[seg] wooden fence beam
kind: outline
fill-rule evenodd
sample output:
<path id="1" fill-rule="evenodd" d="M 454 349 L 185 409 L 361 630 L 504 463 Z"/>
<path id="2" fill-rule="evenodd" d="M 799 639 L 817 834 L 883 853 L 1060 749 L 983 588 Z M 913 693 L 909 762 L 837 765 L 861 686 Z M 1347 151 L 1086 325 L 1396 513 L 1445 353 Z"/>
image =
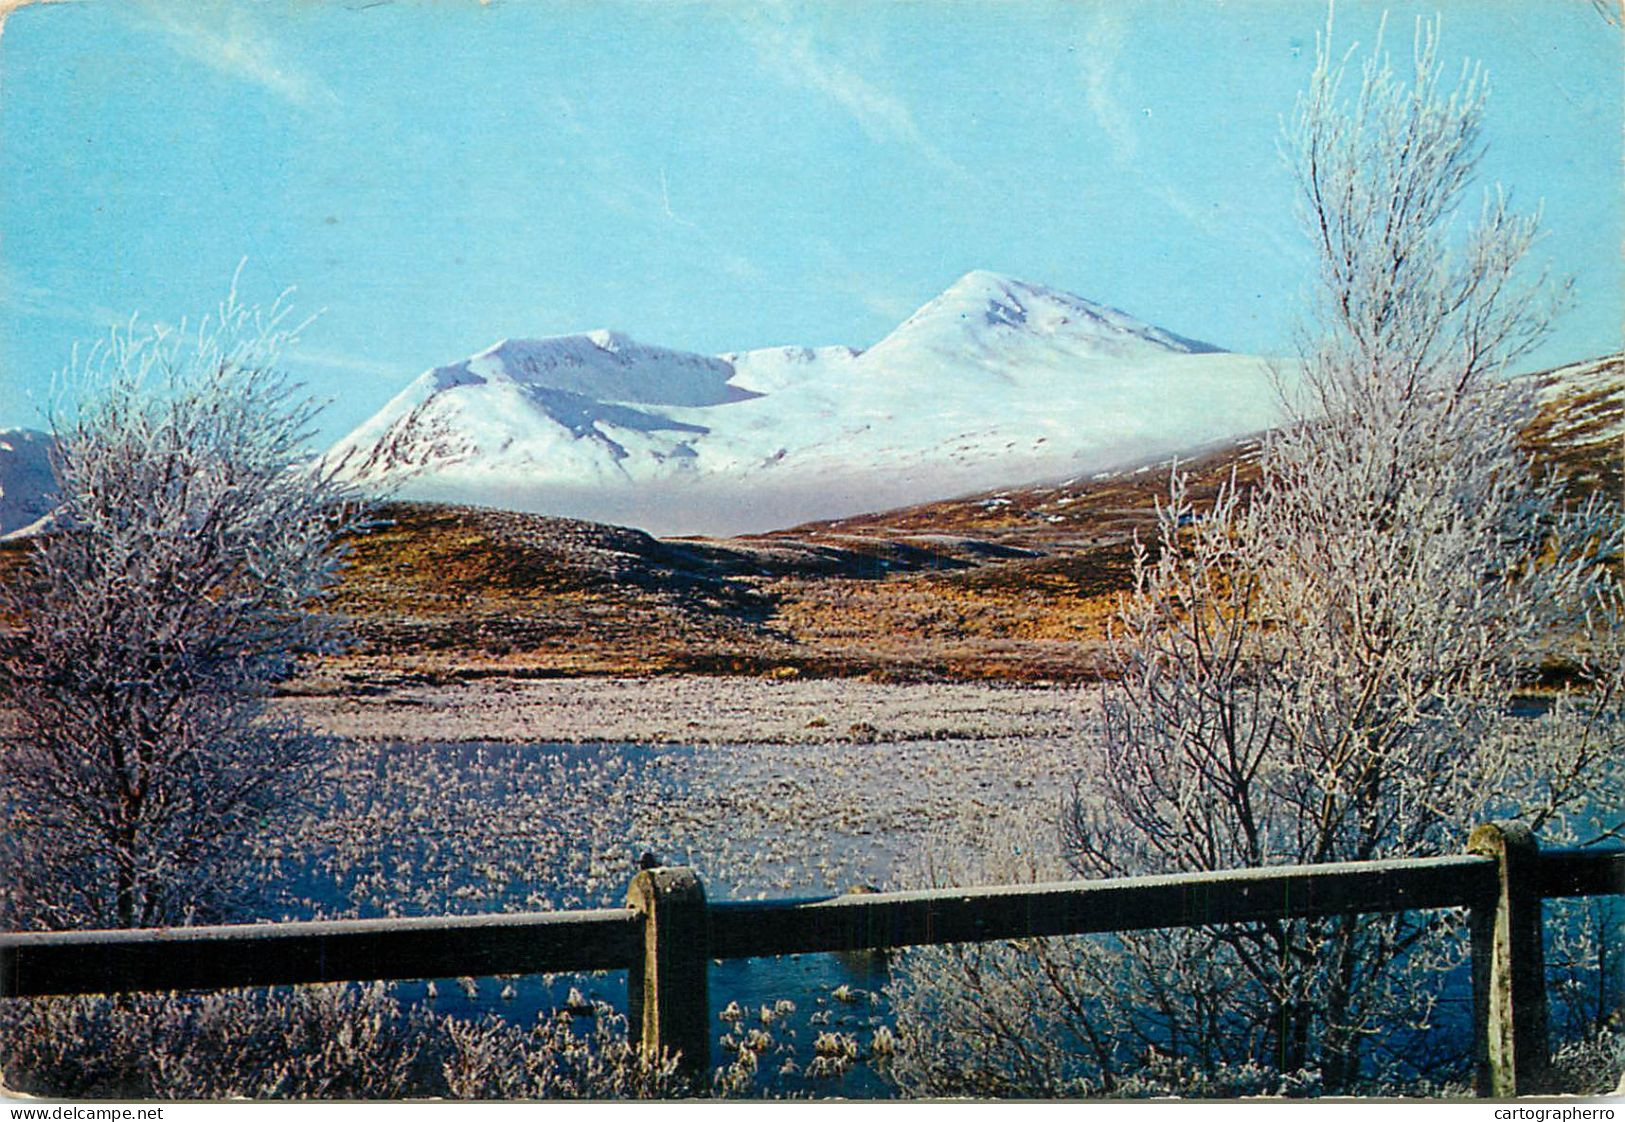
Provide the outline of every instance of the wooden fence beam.
<path id="1" fill-rule="evenodd" d="M 227 988 L 231 987 L 623 968 L 641 952 L 641 919 L 628 908 L 587 911 L 326 921 L 128 930 L 0 933 L 0 997 Z"/>
<path id="2" fill-rule="evenodd" d="M 729 901 L 712 904 L 711 957 L 726 958 L 1199 926 L 1377 912 L 1470 906 L 1494 891 L 1495 865 L 1482 857 L 1465 855 L 1338 865 L 1284 867 L 1115 879 L 866 894 L 802 901 Z"/>
<path id="3" fill-rule="evenodd" d="M 637 873 L 628 890 L 627 905 L 643 917 L 643 954 L 636 956 L 628 970 L 629 1018 L 641 1047 L 648 1053 L 678 1052 L 682 1069 L 692 1075 L 702 1075 L 709 1070 L 709 1001 L 708 996 L 709 916 L 702 884 L 691 868 L 654 868 Z"/>
<path id="4" fill-rule="evenodd" d="M 1541 874 L 1538 846 L 1532 832 L 1519 822 L 1481 824 L 1469 835 L 1468 850 L 1497 861 L 1497 888 L 1493 900 L 1472 909 L 1471 927 L 1477 1091 L 1482 1096 L 1511 1097 L 1541 1091 L 1549 1064 L 1548 1022 L 1542 928 Z"/>
<path id="5" fill-rule="evenodd" d="M 1462 906 L 1472 913 L 1474 998 L 1480 1086 L 1484 1094 L 1513 1095 L 1539 1090 L 1549 1062 L 1539 901 L 1545 896 L 1591 896 L 1625 893 L 1625 850 L 1539 850 L 1526 829 L 1488 825 L 1472 833 L 1468 855 L 1322 866 L 1236 870 L 1100 881 L 849 895 L 828 900 L 708 902 L 692 870 L 652 867 L 633 880 L 626 908 L 578 912 L 360 920 L 124 931 L 0 933 L 0 997 L 270 985 L 327 981 L 629 968 L 629 1022 L 645 1048 L 681 1053 L 686 1070 L 701 1074 L 709 1063 L 708 963 L 710 959 L 865 949 Z"/>
<path id="6" fill-rule="evenodd" d="M 1609 895 L 1625 895 L 1625 852 L 1616 847 L 1600 848 L 1542 848 L 1539 855 L 1539 895 L 1544 899 Z"/>

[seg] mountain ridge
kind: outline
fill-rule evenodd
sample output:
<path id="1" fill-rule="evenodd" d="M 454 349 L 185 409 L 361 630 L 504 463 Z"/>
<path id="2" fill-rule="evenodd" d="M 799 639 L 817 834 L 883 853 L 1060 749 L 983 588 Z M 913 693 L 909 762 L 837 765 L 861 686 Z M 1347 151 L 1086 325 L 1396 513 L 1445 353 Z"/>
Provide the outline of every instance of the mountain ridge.
<path id="1" fill-rule="evenodd" d="M 385 683 L 512 678 L 718 673 L 776 678 L 861 676 L 894 680 L 1090 681 L 1112 671 L 1102 641 L 1119 597 L 1132 589 L 1135 542 L 1149 540 L 1176 459 L 1199 508 L 1222 486 L 1249 486 L 1258 478 L 1257 443 L 1245 439 L 1028 487 L 1001 487 L 916 505 L 726 539 L 657 539 L 641 531 L 488 508 L 396 503 L 355 543 L 333 605 L 352 617 L 361 646 L 326 668 L 324 684 L 299 687 L 342 691 Z M 1553 471 L 1570 486 L 1574 501 L 1623 502 L 1621 440 L 1625 433 L 1625 354 L 1530 375 L 1541 404 L 1518 438 L 1539 472 Z M 1539 669 L 1539 684 L 1561 685 L 1577 649 L 1559 636 Z"/>
<path id="2" fill-rule="evenodd" d="M 1265 362 L 1154 327 L 1112 307 L 980 269 L 965 274 L 870 348 L 782 346 L 705 355 L 644 343 L 608 329 L 536 340 L 503 340 L 467 360 L 425 372 L 329 452 L 358 478 L 396 485 L 403 497 L 477 504 L 634 525 L 657 533 L 735 534 L 942 497 L 980 487 L 1025 482 L 1259 431 L 1275 421 L 1274 397 Z"/>

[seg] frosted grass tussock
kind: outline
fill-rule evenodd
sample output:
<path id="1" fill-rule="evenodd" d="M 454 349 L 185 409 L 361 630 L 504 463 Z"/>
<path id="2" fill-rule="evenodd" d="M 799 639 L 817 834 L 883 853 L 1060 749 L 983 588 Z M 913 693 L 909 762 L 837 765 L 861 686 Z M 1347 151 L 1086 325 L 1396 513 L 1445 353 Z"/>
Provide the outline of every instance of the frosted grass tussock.
<path id="1" fill-rule="evenodd" d="M 341 752 L 330 776 L 331 799 L 302 818 L 291 836 L 267 840 L 262 861 L 269 886 L 274 866 L 278 881 L 263 909 L 269 914 L 400 915 L 618 905 L 643 853 L 696 866 L 713 898 L 843 891 L 853 884 L 898 885 L 925 849 L 942 843 L 938 834 L 969 815 L 997 820 L 1065 771 L 1073 729 L 1061 726 L 1047 736 L 896 742 L 881 754 L 864 745 L 741 745 L 711 749 L 593 745 L 352 745 Z"/>

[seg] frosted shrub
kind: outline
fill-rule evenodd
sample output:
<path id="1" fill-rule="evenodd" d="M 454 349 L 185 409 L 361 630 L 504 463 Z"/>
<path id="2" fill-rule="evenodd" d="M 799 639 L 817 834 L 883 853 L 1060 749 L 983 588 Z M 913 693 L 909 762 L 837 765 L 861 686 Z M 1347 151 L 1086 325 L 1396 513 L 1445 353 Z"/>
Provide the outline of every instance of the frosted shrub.
<path id="1" fill-rule="evenodd" d="M 1160 517 L 1157 556 L 1142 551 L 1112 646 L 1120 672 L 1103 705 L 1104 738 L 1064 819 L 1070 864 L 1088 877 L 1457 853 L 1474 822 L 1519 816 L 1551 841 L 1573 838 L 1619 783 L 1622 736 L 1615 657 L 1577 668 L 1593 691 L 1561 697 L 1541 722 L 1512 717 L 1511 700 L 1543 657 L 1543 643 L 1593 630 L 1616 647 L 1618 519 L 1597 506 L 1566 508 L 1558 481 L 1537 479 L 1516 438 L 1532 412 L 1526 391 L 1500 377 L 1545 331 L 1541 286 L 1517 279 L 1536 227 L 1494 195 L 1462 239 L 1453 216 L 1479 162 L 1484 82 L 1471 70 L 1453 91 L 1442 89 L 1432 28 L 1420 28 L 1409 86 L 1374 52 L 1352 97 L 1342 94 L 1343 69 L 1324 41 L 1311 89 L 1300 101 L 1289 144 L 1322 268 L 1314 332 L 1302 348 L 1302 383 L 1285 396 L 1290 422 L 1264 440 L 1255 490 L 1224 489 L 1210 510 L 1194 510 L 1177 478 Z M 1438 1045 L 1400 1038 L 1435 1025 L 1441 972 L 1460 964 L 1459 930 L 1446 918 L 1404 915 L 1234 926 L 1210 933 L 1198 955 L 1223 959 L 1238 980 L 1224 1016 L 1208 1020 L 1156 1002 L 1171 986 L 1144 976 L 1135 993 L 1194 1056 L 1318 1073 L 1333 1091 L 1404 1072 L 1400 1059 Z M 1168 959 L 1167 976 L 1183 984 L 1190 960 Z"/>
<path id="2" fill-rule="evenodd" d="M 1492 817 L 1519 817 L 1549 842 L 1586 842 L 1617 833 L 1624 780 L 1617 511 L 1565 505 L 1559 482 L 1538 478 L 1517 440 L 1533 404 L 1503 373 L 1541 337 L 1551 312 L 1544 285 L 1518 279 L 1536 227 L 1493 194 L 1469 228 L 1455 218 L 1482 154 L 1483 77 L 1469 69 L 1454 90 L 1443 87 L 1433 28 L 1421 24 L 1408 85 L 1373 51 L 1351 95 L 1327 35 L 1286 141 L 1320 263 L 1314 323 L 1301 346 L 1301 380 L 1282 388 L 1289 423 L 1263 440 L 1256 486 L 1230 485 L 1199 510 L 1176 472 L 1151 547 L 1136 552 L 1135 587 L 1116 616 L 1100 720 L 1061 818 L 1065 862 L 1077 876 L 1103 877 L 1460 853 L 1471 825 Z M 908 1088 L 928 1093 L 1129 1094 L 1156 1084 L 1187 1094 L 1432 1089 L 1468 1071 L 1463 1009 L 1449 1010 L 1444 986 L 1465 956 L 1459 917 L 1405 914 L 1272 923 L 910 954 L 898 1002 L 907 1054 L 898 1074 Z M 1585 653 L 1570 670 L 1575 687 L 1536 720 L 1513 715 L 1512 704 L 1554 639 Z M 1618 1011 L 1619 987 L 1593 966 L 1579 971 L 1600 988 L 1584 1015 L 1593 1030 Z M 1568 929 L 1570 966 L 1607 949 L 1608 931 Z"/>
<path id="3" fill-rule="evenodd" d="M 1536 228 L 1493 195 L 1462 238 L 1454 214 L 1480 160 L 1484 82 L 1475 70 L 1446 92 L 1431 27 L 1420 28 L 1409 86 L 1398 80 L 1380 51 L 1373 54 L 1352 97 L 1326 41 L 1288 140 L 1321 270 L 1315 326 L 1302 347 L 1302 382 L 1285 396 L 1290 422 L 1262 442 L 1259 483 L 1248 496 L 1226 488 L 1209 510 L 1194 510 L 1177 477 L 1160 518 L 1157 556 L 1142 552 L 1112 646 L 1120 672 L 1103 705 L 1104 738 L 1064 819 L 1070 864 L 1089 877 L 1457 853 L 1474 822 L 1518 816 L 1551 840 L 1597 838 L 1599 802 L 1619 786 L 1622 741 L 1617 655 L 1576 668 L 1593 689 L 1559 698 L 1540 722 L 1512 717 L 1510 704 L 1553 639 L 1593 633 L 1617 649 L 1617 518 L 1600 507 L 1566 508 L 1558 481 L 1538 479 L 1516 438 L 1532 413 L 1527 392 L 1501 375 L 1540 338 L 1550 317 L 1540 286 L 1517 277 Z M 1191 1054 L 1318 1074 L 1333 1091 L 1405 1073 L 1404 1053 L 1451 1065 L 1436 1043 L 1404 1037 L 1434 1027 L 1442 973 L 1460 963 L 1459 927 L 1446 918 L 1404 915 L 1234 926 L 1210 934 L 1198 954 L 1226 958 L 1238 981 L 1225 1017 L 1207 1021 L 1161 1005 L 1164 1032 L 1185 1034 Z M 1146 977 L 1136 994 L 1152 1006 L 1166 987 Z M 1189 961 L 1169 960 L 1168 976 L 1182 983 Z"/>
<path id="4" fill-rule="evenodd" d="M 0 742 L 0 928 L 156 925 L 219 915 L 230 906 L 248 839 L 300 792 L 325 754 L 321 741 L 264 713 L 263 694 L 300 654 L 325 647 L 334 630 L 313 607 L 337 575 L 339 537 L 363 512 L 352 491 L 303 458 L 316 406 L 302 399 L 275 366 L 291 334 L 280 306 L 264 317 L 232 299 L 195 331 L 128 328 L 74 362 L 68 382 L 77 402 L 70 417 L 53 419 L 54 471 L 62 502 L 16 576 L 0 587 L 0 697 L 13 719 Z"/>
<path id="5" fill-rule="evenodd" d="M 13 999 L 0 1006 L 0 1027 L 6 1040 L 5 1083 L 10 1088 L 36 1094 L 130 1098 L 379 1098 L 405 1095 L 421 1076 L 423 1055 L 435 1039 L 436 1026 L 426 1014 L 405 1012 L 383 985 L 306 987 L 288 991 L 227 991 L 201 996 L 158 996 Z"/>
<path id="6" fill-rule="evenodd" d="M 419 1097 L 478 1099 L 606 1099 L 674 1097 L 689 1091 L 672 1057 L 648 1058 L 628 1039 L 625 1020 L 604 1004 L 583 1016 L 558 1011 L 528 1029 L 492 1018 L 470 1021 L 403 1006 L 385 984 L 362 986 L 316 986 L 274 991 L 227 991 L 204 996 L 20 999 L 0 1003 L 5 1086 L 40 1095 L 178 1099 L 393 1099 Z"/>
<path id="7" fill-rule="evenodd" d="M 476 1022 L 447 1019 L 443 1023 L 451 1052 L 441 1067 L 448 1095 L 453 1098 L 508 1099 L 628 1099 L 677 1097 L 690 1091 L 687 1080 L 679 1074 L 677 1056 L 646 1056 L 628 1036 L 626 1019 L 606 1004 L 596 1002 L 590 1015 L 559 1011 L 544 1017 L 527 1030 L 492 1017 Z M 581 1021 L 591 1021 L 590 1029 L 582 1030 Z"/>
<path id="8" fill-rule="evenodd" d="M 1108 1053 L 1116 1053 L 1110 1028 L 1099 1020 L 1103 1008 L 1090 996 L 1117 966 L 1115 958 L 1098 939 L 1064 938 L 909 948 L 896 954 L 887 996 L 897 1019 L 898 1030 L 889 1042 L 888 1074 L 905 1093 L 924 1096 L 1075 1097 L 1108 1090 L 1118 1056 L 1101 1054 L 1096 1045 L 1105 1041 Z M 948 836 L 930 851 L 930 865 L 921 875 L 933 886 L 1039 882 L 1064 878 L 1068 873 L 1055 847 L 1040 844 L 1053 812 L 1036 807 L 1009 823 L 985 827 L 963 839 Z"/>
<path id="9" fill-rule="evenodd" d="M 1569 1041 L 1557 1049 L 1552 1058 L 1551 1088 L 1552 1092 L 1587 1095 L 1625 1094 L 1625 1032 L 1616 1024 L 1583 1039 Z"/>
<path id="10" fill-rule="evenodd" d="M 1234 955 L 1199 932 L 1176 929 L 1144 933 L 1135 942 L 1098 935 L 910 948 L 897 956 L 888 995 L 897 1018 L 896 1052 L 886 1071 L 903 1090 L 912 1095 L 1040 1098 L 1186 1096 L 1225 1097 L 1246 1094 L 1314 1094 L 1319 1088 L 1312 1078 L 1286 1079 L 1275 1069 L 1246 1060 L 1249 1031 L 1235 1013 L 1244 988 Z M 1053 827 L 1053 812 L 1037 806 L 1025 818 L 989 828 L 964 851 L 938 850 L 928 878 L 937 885 L 1035 883 L 1066 879 L 1071 871 L 1042 830 Z M 1191 1023 L 1235 1032 L 1234 1046 L 1224 1050 L 1202 1042 L 1181 1028 Z M 1155 989 L 1155 1005 L 1144 1004 L 1146 989 Z"/>

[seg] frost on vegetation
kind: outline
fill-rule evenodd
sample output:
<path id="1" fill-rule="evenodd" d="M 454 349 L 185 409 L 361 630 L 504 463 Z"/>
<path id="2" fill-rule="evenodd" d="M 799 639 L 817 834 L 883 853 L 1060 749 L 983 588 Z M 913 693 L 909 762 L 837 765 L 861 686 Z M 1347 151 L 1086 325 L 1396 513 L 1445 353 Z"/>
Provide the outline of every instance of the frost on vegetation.
<path id="1" fill-rule="evenodd" d="M 671 746 L 630 750 L 608 745 L 345 745 L 336 752 L 330 774 L 331 800 L 307 807 L 289 833 L 258 850 L 265 893 L 259 913 L 271 917 L 407 915 L 619 906 L 642 853 L 696 867 L 711 898 L 773 896 L 847 889 L 856 884 L 895 884 L 941 827 L 961 821 L 964 810 L 995 820 L 1019 803 L 1020 792 L 1047 783 L 1065 767 L 1067 729 L 1052 737 L 894 743 L 882 756 L 856 745 L 831 744 L 812 752 L 799 746 L 741 745 L 699 751 Z"/>
<path id="2" fill-rule="evenodd" d="M 338 745 L 329 761 L 322 799 L 304 802 L 285 832 L 256 841 L 258 892 L 253 915 L 273 919 L 483 912 L 618 905 L 645 849 L 696 865 L 713 897 L 842 890 L 856 883 L 896 884 L 916 853 L 957 837 L 962 815 L 997 820 L 1024 790 L 1063 766 L 1063 729 L 1055 737 L 899 742 L 881 757 L 858 746 L 743 745 L 702 751 L 593 745 Z M 113 1093 L 114 1082 L 142 1078 L 141 1055 L 179 1052 L 196 1071 L 182 1086 L 277 1098 L 319 1093 L 313 1068 L 279 1083 L 249 1078 L 294 1056 L 248 1065 L 231 1049 L 256 1037 L 246 1028 L 254 1003 L 241 995 L 217 1007 L 205 999 L 32 1004 L 27 1023 L 39 1041 L 6 1056 L 8 1085 L 21 1088 L 55 1086 L 77 1096 Z M 451 978 L 423 991 L 428 1000 L 403 1006 L 368 997 L 360 1005 L 382 1016 L 374 1053 L 427 1017 L 437 1028 L 393 1091 L 384 1089 L 385 1075 L 335 1075 L 359 1097 L 444 1094 L 485 1086 L 488 1093 L 566 1094 L 580 1079 L 543 1085 L 518 1052 L 541 1046 L 512 1020 L 526 993 L 504 1003 L 505 982 Z M 715 1056 L 724 1073 L 708 1093 L 773 1096 L 825 1087 L 870 1060 L 865 1042 L 877 1015 L 861 990 L 847 986 L 848 1005 L 826 990 L 823 1011 L 786 999 L 724 1007 L 727 1034 Z M 130 1053 L 84 1046 L 123 1007 L 152 1014 Z M 859 1055 L 814 1055 L 812 1035 L 794 1037 L 809 1015 L 822 1016 L 816 1031 L 858 1039 Z M 466 1000 L 507 1019 L 451 1030 L 448 1009 Z M 274 1018 L 309 1008 L 319 990 L 295 990 Z M 186 1040 L 213 1040 L 199 1017 L 231 1018 L 217 1045 L 193 1046 Z M 578 1015 L 593 1006 L 590 998 L 573 992 L 562 1007 Z M 647 1087 L 646 1074 L 612 1079 L 611 1087 Z M 332 1027 L 309 1032 L 309 1040 L 342 1039 Z"/>
<path id="3" fill-rule="evenodd" d="M 338 572 L 341 535 L 364 518 L 366 506 L 348 486 L 306 461 L 304 449 L 317 410 L 276 368 L 292 336 L 281 303 L 263 315 L 232 297 L 194 330 L 128 327 L 76 360 L 66 376 L 74 411 L 52 418 L 53 468 L 61 504 L 0 591 L 0 700 L 12 715 L 0 749 L 0 927 L 132 926 L 184 922 L 230 913 L 247 843 L 304 791 L 327 746 L 294 723 L 267 715 L 264 695 L 300 655 L 329 647 L 337 630 L 316 608 Z"/>
<path id="4" fill-rule="evenodd" d="M 786 1086 L 797 1086 L 804 1072 L 797 1060 L 797 1032 L 789 1026 L 787 1016 L 795 1011 L 795 1003 L 783 998 L 770 1006 L 759 1007 L 756 1025 L 749 1024 L 746 1010 L 735 1001 L 730 1001 L 720 1017 L 730 1028 L 717 1039 L 714 1062 L 721 1061 L 712 1074 L 712 1091 L 719 1096 L 736 1098 L 784 1095 Z"/>
<path id="5" fill-rule="evenodd" d="M 287 833 L 258 842 L 259 895 L 255 915 L 273 919 L 480 912 L 619 905 L 644 849 L 694 863 L 712 895 L 838 891 L 859 883 L 896 884 L 921 850 L 965 846 L 964 818 L 996 820 L 1014 804 L 1017 793 L 1056 773 L 1066 759 L 1063 735 L 1048 739 L 900 742 L 880 758 L 858 746 L 832 745 L 813 754 L 798 746 L 746 745 L 698 752 L 679 748 L 626 749 L 601 745 L 338 745 L 331 759 L 323 802 L 305 802 Z M 718 1081 L 707 1093 L 753 1096 L 818 1092 L 867 1064 L 879 1069 L 886 1049 L 870 994 L 850 984 L 817 998 L 825 1009 L 785 999 L 724 1005 Z M 401 1090 L 376 1092 L 382 1097 L 457 1093 L 477 1086 L 501 1096 L 524 1084 L 546 1094 L 567 1094 L 572 1081 L 543 1086 L 517 1056 L 531 1030 L 512 1023 L 526 996 L 502 1002 L 503 981 L 451 978 L 423 991 L 429 1000 L 384 1010 L 378 1049 L 426 1015 L 442 1027 L 402 1078 Z M 77 1066 L 49 1061 L 44 1044 L 8 1056 L 8 1084 L 18 1087 L 56 1085 L 89 1096 L 111 1087 L 92 1050 L 75 1051 Z M 39 1001 L 34 1018 L 42 1036 L 59 1031 L 62 1050 L 119 1007 L 90 1001 L 77 1017 L 45 1021 L 46 1010 L 72 1007 Z M 209 1035 L 177 1012 L 154 1015 L 151 1031 L 182 1034 L 169 1044 L 145 1042 L 160 1054 Z M 243 1070 L 227 1044 L 248 1030 L 224 1032 L 219 1049 L 185 1052 L 197 1073 L 188 1087 L 208 1083 L 203 1067 L 216 1061 Z M 313 1074 L 278 1085 L 220 1082 L 236 1093 L 284 1097 L 307 1094 Z M 448 1009 L 465 1001 L 503 1018 L 503 1023 L 468 1022 L 452 1037 Z M 858 1040 L 858 1054 L 815 1055 L 813 1039 L 824 1032 Z M 581 1015 L 594 1006 L 589 997 L 573 991 L 561 1007 Z M 301 1009 L 318 990 L 298 990 L 288 1000 Z M 222 1006 L 246 1021 L 250 1005 Z M 809 1015 L 822 1020 L 798 1042 Z M 135 998 L 137 1010 L 161 1008 Z"/>
<path id="6" fill-rule="evenodd" d="M 896 955 L 887 994 L 898 1025 L 886 1042 L 893 1053 L 887 1071 L 905 1094 L 930 1096 L 1021 1097 L 1051 1098 L 1115 1092 L 1118 1085 L 1100 1072 L 1136 1064 L 1131 1037 L 1118 1038 L 1129 1025 L 1104 1018 L 1105 1008 L 1088 994 L 1110 976 L 1114 957 L 1101 939 L 1064 938 L 910 948 Z M 1031 807 L 1023 815 L 984 827 L 960 845 L 946 837 L 928 850 L 921 878 L 933 886 L 1034 883 L 1065 879 L 1069 874 L 1054 842 L 1053 808 Z"/>
<path id="7" fill-rule="evenodd" d="M 1557 1048 L 1552 1058 L 1551 1090 L 1555 1093 L 1589 1095 L 1625 1093 L 1625 1028 L 1616 1023 L 1582 1039 L 1572 1039 Z"/>
<path id="8" fill-rule="evenodd" d="M 556 1013 L 526 1028 L 497 1019 L 467 1020 L 403 1005 L 386 985 L 318 986 L 269 991 L 227 991 L 201 996 L 15 999 L 0 1004 L 0 1029 L 5 1037 L 4 1083 L 13 1090 L 48 1096 L 184 1099 L 394 1099 L 418 1097 L 465 1099 L 614 1099 L 679 1097 L 691 1090 L 672 1057 L 648 1058 L 628 1039 L 625 1020 L 607 1006 L 598 1006 L 588 1019 Z"/>
<path id="9" fill-rule="evenodd" d="M 536 1025 L 526 1030 L 493 1017 L 481 1021 L 447 1020 L 444 1026 L 454 1048 L 441 1067 L 449 1096 L 455 1098 L 624 1099 L 677 1097 L 693 1090 L 679 1073 L 677 1056 L 648 1057 L 628 1038 L 625 1019 L 608 1005 L 600 1004 L 593 1009 L 591 1031 L 579 1031 L 577 1015 L 562 1011 L 539 1019 Z"/>
<path id="10" fill-rule="evenodd" d="M 1480 160 L 1484 82 L 1469 68 L 1456 89 L 1443 89 L 1433 27 L 1420 24 L 1411 82 L 1397 78 L 1379 47 L 1350 95 L 1328 36 L 1286 142 L 1321 265 L 1315 323 L 1304 333 L 1301 385 L 1282 390 L 1292 423 L 1262 440 L 1256 484 L 1232 483 L 1200 510 L 1176 472 L 1152 547 L 1137 551 L 1134 587 L 1115 619 L 1099 737 L 1089 743 L 1061 823 L 1065 862 L 1076 876 L 1105 877 L 1459 853 L 1473 824 L 1501 817 L 1525 821 L 1546 844 L 1588 844 L 1620 835 L 1625 742 L 1619 515 L 1602 501 L 1568 505 L 1559 480 L 1538 477 L 1517 441 L 1533 402 L 1503 374 L 1542 337 L 1550 318 L 1549 286 L 1519 279 L 1536 228 L 1493 193 L 1470 229 L 1454 217 Z M 1448 987 L 1465 972 L 1460 917 L 1402 913 L 921 951 L 905 954 L 896 991 L 905 1085 L 928 1094 L 1131 1094 L 1154 1084 L 1174 1093 L 1340 1093 L 1441 1087 L 1471 1072 L 1465 1012 Z M 1559 1027 L 1571 1040 L 1595 1037 L 1622 1014 L 1618 914 L 1588 903 L 1579 918 L 1553 924 Z M 1567 687 L 1531 717 L 1515 704 L 1555 640 L 1580 654 L 1565 668 Z"/>
<path id="11" fill-rule="evenodd" d="M 844 1075 L 859 1058 L 859 1046 L 856 1037 L 849 1033 L 834 1031 L 821 1033 L 814 1039 L 812 1060 L 808 1064 L 806 1070 L 809 1077 L 821 1079 L 833 1079 Z"/>
<path id="12" fill-rule="evenodd" d="M 810 1043 L 800 1042 L 783 1014 L 794 1011 L 782 1007 L 794 1004 L 781 1000 L 775 1008 L 763 1007 L 762 1012 L 775 1015 L 763 1018 L 759 1027 L 737 1023 L 717 1040 L 720 1052 L 729 1059 L 714 1074 L 713 1085 L 717 1093 L 729 1097 L 774 1097 L 818 1092 L 819 1086 L 840 1080 L 866 1061 L 881 1071 L 894 1043 L 890 1030 L 883 1024 L 869 1034 L 870 1044 L 866 1050 L 859 1032 L 826 1027 L 814 1033 Z"/>

